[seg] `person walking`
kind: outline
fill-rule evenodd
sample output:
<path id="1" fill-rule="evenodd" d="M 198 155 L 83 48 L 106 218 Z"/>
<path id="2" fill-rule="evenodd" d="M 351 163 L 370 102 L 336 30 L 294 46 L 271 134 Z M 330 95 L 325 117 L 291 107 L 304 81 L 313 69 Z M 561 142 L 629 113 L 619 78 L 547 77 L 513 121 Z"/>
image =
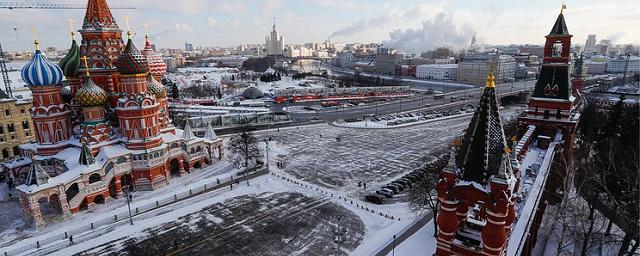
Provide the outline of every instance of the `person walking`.
<path id="1" fill-rule="evenodd" d="M 75 244 L 73 240 L 73 236 L 71 236 L 73 235 L 69 236 L 69 240 L 70 244 L 68 245 L 72 245 Z"/>

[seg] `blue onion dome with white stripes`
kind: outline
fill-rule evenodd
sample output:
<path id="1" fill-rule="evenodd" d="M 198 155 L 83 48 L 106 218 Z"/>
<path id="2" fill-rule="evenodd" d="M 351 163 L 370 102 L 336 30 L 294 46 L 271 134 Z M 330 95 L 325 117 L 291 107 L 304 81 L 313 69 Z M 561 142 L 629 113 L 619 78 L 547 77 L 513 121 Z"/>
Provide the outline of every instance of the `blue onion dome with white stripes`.
<path id="1" fill-rule="evenodd" d="M 37 41 L 36 44 L 36 50 L 34 55 L 31 61 L 26 64 L 23 68 L 21 73 L 23 81 L 29 86 L 49 86 L 56 85 L 60 84 L 63 79 L 63 73 L 61 69 L 58 65 L 53 63 L 46 59 L 46 58 L 37 47 Z"/>

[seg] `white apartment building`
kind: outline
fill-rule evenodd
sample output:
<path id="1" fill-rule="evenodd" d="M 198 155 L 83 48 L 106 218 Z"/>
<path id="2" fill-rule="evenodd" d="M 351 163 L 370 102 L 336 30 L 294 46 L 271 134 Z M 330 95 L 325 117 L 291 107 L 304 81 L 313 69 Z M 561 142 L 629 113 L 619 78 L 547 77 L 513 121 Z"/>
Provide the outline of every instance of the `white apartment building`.
<path id="1" fill-rule="evenodd" d="M 623 56 L 613 59 L 610 60 L 607 66 L 607 72 L 610 73 L 623 73 L 625 69 L 625 66 L 627 61 L 627 57 L 621 57 Z M 631 56 L 629 59 L 628 67 L 627 71 L 630 72 L 640 72 L 640 58 L 635 56 Z"/>
<path id="2" fill-rule="evenodd" d="M 422 78 L 440 80 L 452 80 L 456 78 L 458 68 L 458 64 L 429 64 L 425 65 L 420 65 L 416 66 L 416 78 Z"/>

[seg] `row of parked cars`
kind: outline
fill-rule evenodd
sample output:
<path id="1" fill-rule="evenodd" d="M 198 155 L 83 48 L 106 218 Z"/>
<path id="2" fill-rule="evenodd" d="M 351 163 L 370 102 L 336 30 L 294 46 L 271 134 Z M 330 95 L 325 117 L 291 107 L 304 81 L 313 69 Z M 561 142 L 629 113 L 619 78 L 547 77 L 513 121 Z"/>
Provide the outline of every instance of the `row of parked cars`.
<path id="1" fill-rule="evenodd" d="M 409 123 L 417 122 L 423 120 L 428 120 L 465 113 L 465 111 L 474 111 L 472 110 L 460 110 L 459 108 L 455 108 L 450 108 L 434 110 L 427 110 L 414 113 L 409 113 L 379 117 L 374 118 L 373 120 L 378 121 L 387 121 L 387 125 L 391 126 Z"/>
<path id="2" fill-rule="evenodd" d="M 417 169 L 390 183 L 383 186 L 378 190 L 375 191 L 375 194 L 370 194 L 364 197 L 366 201 L 377 204 L 382 204 L 386 198 L 391 198 L 396 195 L 407 191 L 411 189 L 414 184 L 420 179 L 424 172 L 431 171 L 435 171 L 440 169 L 445 166 L 449 159 L 449 155 L 445 155 L 437 160 L 429 163 L 423 168 Z"/>

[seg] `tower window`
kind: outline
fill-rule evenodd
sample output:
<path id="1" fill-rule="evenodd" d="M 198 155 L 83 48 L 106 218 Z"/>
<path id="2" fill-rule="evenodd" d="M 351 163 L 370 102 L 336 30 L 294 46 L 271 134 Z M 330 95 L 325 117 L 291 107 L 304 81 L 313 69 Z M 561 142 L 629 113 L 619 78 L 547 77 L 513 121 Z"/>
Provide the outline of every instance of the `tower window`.
<path id="1" fill-rule="evenodd" d="M 14 146 L 13 149 L 13 155 L 15 156 L 19 156 L 20 154 L 20 150 L 18 146 Z"/>
<path id="2" fill-rule="evenodd" d="M 558 41 L 556 41 L 555 43 L 554 41 L 553 48 L 552 57 L 561 57 L 563 49 L 563 47 L 562 42 Z"/>
<path id="3" fill-rule="evenodd" d="M 10 110 L 9 109 L 5 109 L 5 114 L 6 116 L 10 116 Z"/>
<path id="4" fill-rule="evenodd" d="M 22 124 L 23 129 L 25 130 L 29 129 L 29 123 L 27 121 L 23 121 Z"/>
<path id="5" fill-rule="evenodd" d="M 544 112 L 543 119 L 549 119 L 550 113 L 550 111 L 549 110 L 545 110 Z"/>
<path id="6" fill-rule="evenodd" d="M 562 115 L 561 114 L 561 110 L 559 109 L 557 109 L 556 114 L 556 119 L 561 119 Z"/>
<path id="7" fill-rule="evenodd" d="M 9 132 L 15 132 L 14 124 L 9 124 L 7 125 L 8 131 Z"/>
<path id="8" fill-rule="evenodd" d="M 9 153 L 7 149 L 3 149 L 2 152 L 3 159 L 4 157 L 5 159 L 9 157 Z"/>

